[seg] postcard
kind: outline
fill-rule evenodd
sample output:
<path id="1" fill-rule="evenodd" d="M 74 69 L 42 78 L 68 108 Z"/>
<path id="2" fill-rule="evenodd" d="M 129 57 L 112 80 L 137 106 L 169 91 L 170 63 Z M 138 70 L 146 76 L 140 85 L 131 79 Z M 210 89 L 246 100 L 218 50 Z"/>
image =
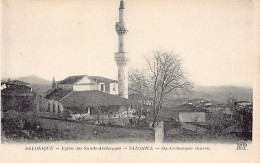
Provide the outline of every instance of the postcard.
<path id="1" fill-rule="evenodd" d="M 260 146 L 259 114 L 260 80 L 259 14 L 260 2 L 255 0 L 197 0 L 73 0 L 2 0 L 1 39 L 2 37 L 1 61 L 1 162 L 237 162 L 259 162 Z"/>

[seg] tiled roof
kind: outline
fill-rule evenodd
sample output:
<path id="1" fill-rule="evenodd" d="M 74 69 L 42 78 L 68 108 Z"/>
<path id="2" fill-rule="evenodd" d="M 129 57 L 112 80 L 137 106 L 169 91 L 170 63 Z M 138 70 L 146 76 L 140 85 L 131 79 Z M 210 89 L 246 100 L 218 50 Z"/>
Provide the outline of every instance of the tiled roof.
<path id="1" fill-rule="evenodd" d="M 3 93 L 7 94 L 10 93 L 29 93 L 31 92 L 31 88 L 25 85 L 21 85 L 11 84 L 13 85 L 9 85 L 8 88 L 3 89 L 2 92 Z"/>
<path id="2" fill-rule="evenodd" d="M 90 76 L 88 77 L 98 83 L 118 83 L 118 81 L 116 80 L 109 79 L 104 77 L 98 76 Z"/>
<path id="3" fill-rule="evenodd" d="M 74 84 L 85 77 L 87 77 L 91 80 L 93 80 L 88 77 L 90 76 L 84 75 L 78 75 L 76 76 L 70 76 L 66 78 L 65 79 L 58 82 L 58 84 Z"/>
<path id="4" fill-rule="evenodd" d="M 46 99 L 55 100 L 60 100 L 61 99 L 70 93 L 72 92 L 68 90 L 64 90 L 60 88 L 57 89 L 55 89 L 45 96 Z"/>
<path id="5" fill-rule="evenodd" d="M 119 96 L 113 95 L 99 91 L 73 91 L 73 92 L 61 100 L 61 101 L 63 105 L 68 107 L 77 106 L 86 106 L 84 107 L 91 106 L 127 106 L 131 105 L 131 100 L 126 99 Z"/>
<path id="6" fill-rule="evenodd" d="M 74 84 L 85 77 L 89 78 L 91 80 L 95 83 L 95 82 L 98 83 L 118 83 L 118 81 L 114 80 L 99 76 L 94 76 L 82 75 L 78 75 L 76 76 L 70 76 L 65 79 L 58 82 L 56 83 L 61 84 Z"/>
<path id="7" fill-rule="evenodd" d="M 7 86 L 8 84 L 11 85 L 28 85 L 30 84 L 19 80 L 14 80 L 6 82 Z"/>
<path id="8" fill-rule="evenodd" d="M 82 78 L 86 76 L 87 75 L 80 75 L 76 76 L 70 76 L 59 82 L 58 84 L 73 84 L 77 82 L 82 79 Z"/>

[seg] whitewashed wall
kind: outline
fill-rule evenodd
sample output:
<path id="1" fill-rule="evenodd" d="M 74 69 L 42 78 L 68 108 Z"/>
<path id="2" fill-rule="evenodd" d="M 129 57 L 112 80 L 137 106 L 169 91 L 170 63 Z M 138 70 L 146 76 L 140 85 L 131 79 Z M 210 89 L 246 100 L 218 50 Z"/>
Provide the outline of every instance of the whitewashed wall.
<path id="1" fill-rule="evenodd" d="M 73 90 L 76 91 L 85 91 L 94 90 L 98 90 L 98 85 L 73 85 Z"/>
<path id="2" fill-rule="evenodd" d="M 65 111 L 64 110 L 63 106 L 59 101 L 51 100 L 47 100 L 47 104 L 45 105 L 46 109 L 45 107 L 45 112 L 47 112 L 49 106 L 50 108 L 50 113 L 53 113 L 58 114 L 58 106 L 60 108 L 61 114 Z"/>
<path id="3" fill-rule="evenodd" d="M 110 83 L 110 92 L 109 90 L 110 94 L 117 95 L 118 95 L 118 83 Z M 113 90 L 114 86 L 115 84 L 115 90 Z"/>

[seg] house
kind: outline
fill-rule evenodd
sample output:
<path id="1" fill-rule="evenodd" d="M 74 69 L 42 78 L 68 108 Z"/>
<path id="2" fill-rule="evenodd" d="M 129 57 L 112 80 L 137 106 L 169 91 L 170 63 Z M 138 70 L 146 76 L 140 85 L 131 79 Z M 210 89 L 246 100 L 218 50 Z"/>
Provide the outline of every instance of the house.
<path id="1" fill-rule="evenodd" d="M 54 115 L 61 116 L 67 118 L 77 119 L 78 118 L 82 118 L 86 120 L 94 120 L 103 121 L 108 119 L 131 118 L 132 114 L 131 106 L 132 104 L 131 100 L 126 99 L 116 95 L 112 95 L 108 93 L 97 90 L 83 91 L 76 91 L 65 89 L 59 88 L 54 90 L 49 94 L 45 98 L 47 102 L 44 110 L 40 110 L 40 112 L 50 113 Z M 128 123 L 129 122 L 123 122 Z"/>
<path id="2" fill-rule="evenodd" d="M 212 101 L 201 99 L 192 99 L 185 101 L 184 104 L 188 104 L 193 105 L 200 107 L 208 107 L 212 106 L 212 102 L 214 101 Z"/>
<path id="3" fill-rule="evenodd" d="M 181 129 L 182 131 L 187 130 L 191 131 L 198 134 L 202 134 L 206 132 L 208 127 L 207 121 L 206 120 L 208 111 L 205 109 L 195 106 L 191 104 L 183 104 L 173 107 L 164 108 L 159 112 L 158 116 L 159 120 L 168 123 L 167 130 L 172 130 L 176 131 Z"/>
<path id="4" fill-rule="evenodd" d="M 178 121 L 181 122 L 206 122 L 206 114 L 207 110 L 205 109 L 203 109 L 199 107 L 197 107 L 193 105 L 188 104 L 185 104 L 177 106 L 175 111 L 178 112 Z"/>
<path id="5" fill-rule="evenodd" d="M 186 122 L 205 123 L 206 121 L 206 115 L 208 111 L 205 109 L 200 108 L 190 104 L 182 104 L 184 105 L 180 105 L 173 107 L 167 108 L 163 108 L 160 112 L 158 116 L 162 119 L 171 119 L 180 122 Z"/>
<path id="6" fill-rule="evenodd" d="M 29 86 L 29 83 L 18 80 L 13 80 L 6 82 L 6 84 L 7 88 L 9 86 L 18 85 Z"/>
<path id="7" fill-rule="evenodd" d="M 29 83 L 24 82 L 19 80 L 14 80 L 10 81 L 10 79 L 7 81 L 1 81 L 1 90 L 2 90 L 8 87 L 9 86 L 20 85 L 29 86 Z"/>
<path id="8" fill-rule="evenodd" d="M 9 110 L 13 110 L 21 112 L 30 111 L 34 111 L 32 110 L 38 109 L 37 106 L 37 96 L 35 92 L 34 93 L 31 87 L 29 87 L 29 84 L 25 82 L 17 80 L 12 80 L 14 81 L 9 81 L 4 84 L 6 84 L 6 88 L 4 88 L 1 92 L 2 107 L 4 112 Z"/>
<path id="9" fill-rule="evenodd" d="M 86 91 L 97 90 L 111 94 L 118 95 L 118 82 L 115 80 L 110 79 L 98 76 L 79 75 L 77 76 L 70 76 L 63 80 L 57 83 L 57 88 L 60 88 L 72 91 Z"/>
<path id="10" fill-rule="evenodd" d="M 225 107 L 224 105 L 224 107 L 220 105 L 211 105 L 213 106 L 204 107 L 202 107 L 212 113 L 220 111 L 224 111 L 227 110 L 229 109 L 226 109 L 230 107 Z"/>
<path id="11" fill-rule="evenodd" d="M 6 87 L 7 89 L 6 83 L 7 82 L 1 82 L 1 90 L 5 89 Z"/>

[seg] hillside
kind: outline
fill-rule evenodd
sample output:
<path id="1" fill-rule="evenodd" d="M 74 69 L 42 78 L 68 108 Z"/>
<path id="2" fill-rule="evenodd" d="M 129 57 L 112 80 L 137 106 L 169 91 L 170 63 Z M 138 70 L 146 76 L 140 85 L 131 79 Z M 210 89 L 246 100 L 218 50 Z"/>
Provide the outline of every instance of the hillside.
<path id="1" fill-rule="evenodd" d="M 227 101 L 230 97 L 230 93 L 231 93 L 231 97 L 237 100 L 238 101 L 253 101 L 253 89 L 248 87 L 234 86 L 195 86 L 191 93 L 185 95 L 186 98 L 193 99 L 204 99 L 211 100 L 215 101 L 219 103 L 226 103 Z"/>
<path id="2" fill-rule="evenodd" d="M 205 94 L 210 98 L 215 101 L 222 102 L 226 102 L 227 99 L 230 98 L 230 92 L 233 98 L 239 101 L 244 101 L 242 100 L 249 101 L 253 101 L 253 89 L 248 87 L 234 86 L 198 86 L 194 88 L 194 91 L 193 96 L 197 96 L 199 94 Z"/>
<path id="3" fill-rule="evenodd" d="M 17 80 L 25 81 L 26 82 L 31 84 L 44 85 L 51 85 L 51 81 L 46 80 L 34 75 L 30 76 L 29 76 L 17 78 Z"/>
<path id="4" fill-rule="evenodd" d="M 237 100 L 238 101 L 248 101 L 252 102 L 253 100 L 253 89 L 248 87 L 234 86 L 195 86 L 192 90 L 191 92 L 180 94 L 177 95 L 175 92 L 172 92 L 170 96 L 168 97 L 169 101 L 172 101 L 169 103 L 175 104 L 173 103 L 180 104 L 190 99 L 203 99 L 211 101 L 214 101 L 218 103 L 223 103 L 225 104 L 230 97 L 230 93 L 232 94 L 232 98 Z"/>

